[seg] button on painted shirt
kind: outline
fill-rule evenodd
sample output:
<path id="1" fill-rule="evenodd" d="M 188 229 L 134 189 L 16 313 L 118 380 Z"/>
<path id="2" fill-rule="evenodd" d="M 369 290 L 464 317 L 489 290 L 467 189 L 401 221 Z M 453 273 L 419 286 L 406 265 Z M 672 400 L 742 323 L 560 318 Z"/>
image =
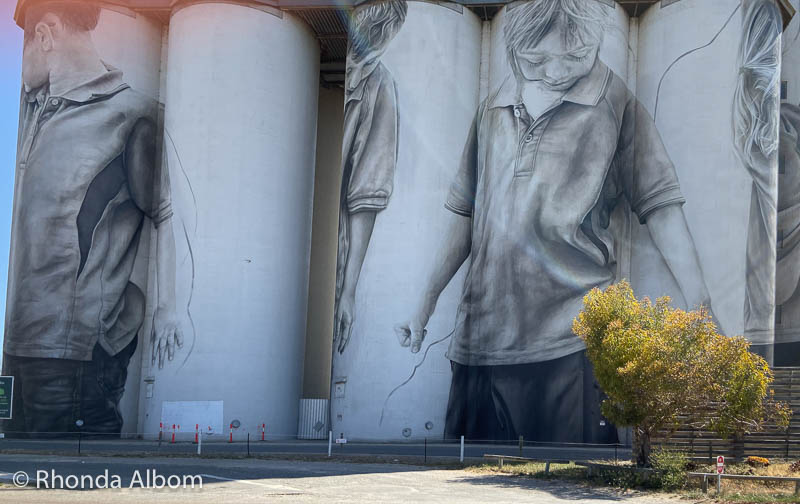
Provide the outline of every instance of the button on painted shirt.
<path id="1" fill-rule="evenodd" d="M 621 198 L 626 198 L 642 223 L 657 208 L 684 203 L 676 174 L 651 118 L 616 75 L 598 60 L 590 73 L 575 84 L 557 104 L 532 121 L 516 93 L 516 82 L 511 78 L 481 106 L 470 133 L 458 173 L 453 181 L 446 205 L 451 211 L 472 218 L 471 261 L 465 284 L 456 327 L 447 357 L 464 365 L 508 365 L 552 360 L 583 349 L 583 343 L 571 331 L 572 321 L 582 307 L 582 298 L 592 287 L 606 288 L 615 278 L 614 237 L 609 229 L 610 214 Z"/>

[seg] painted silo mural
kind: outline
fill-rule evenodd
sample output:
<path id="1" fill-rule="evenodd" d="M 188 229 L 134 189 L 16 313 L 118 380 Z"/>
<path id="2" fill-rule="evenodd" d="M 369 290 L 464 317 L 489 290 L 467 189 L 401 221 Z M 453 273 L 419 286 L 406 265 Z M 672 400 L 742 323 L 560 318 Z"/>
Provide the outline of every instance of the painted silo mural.
<path id="1" fill-rule="evenodd" d="M 776 365 L 794 366 L 800 363 L 800 291 L 798 285 L 800 278 L 800 250 L 797 242 L 800 223 L 800 202 L 797 197 L 800 192 L 800 33 L 800 25 L 796 16 L 783 33 L 782 48 L 781 99 L 779 136 L 778 204 L 777 226 L 776 300 L 775 335 L 776 346 L 775 359 Z M 799 8 L 796 0 L 792 6 Z"/>
<path id="2" fill-rule="evenodd" d="M 778 87 L 781 13 L 773 1 L 683 1 L 653 6 L 641 18 L 631 19 L 612 2 L 593 0 L 539 0 L 508 4 L 485 28 L 478 75 L 479 95 L 456 156 L 428 141 L 438 128 L 423 111 L 403 107 L 406 81 L 428 81 L 464 66 L 443 53 L 446 42 L 408 68 L 391 56 L 416 32 L 417 2 L 375 2 L 354 10 L 347 75 L 384 82 L 386 101 L 377 101 L 363 117 L 371 118 L 369 140 L 355 144 L 373 150 L 371 142 L 385 141 L 379 157 L 365 158 L 356 179 L 352 144 L 345 142 L 337 292 L 332 419 L 334 431 L 375 438 L 439 436 L 455 438 L 609 443 L 619 440 L 617 431 L 598 410 L 602 398 L 580 340 L 570 329 L 588 290 L 628 278 L 639 295 L 669 296 L 686 308 L 705 307 L 725 334 L 745 334 L 759 353 L 772 357 L 775 315 L 775 255 L 778 185 Z M 392 188 L 419 164 L 428 168 L 408 188 L 410 202 L 396 203 Z M 360 189 L 373 188 L 362 198 L 381 203 L 370 209 L 358 209 Z M 369 88 L 367 79 L 346 89 L 348 97 Z M 362 63 L 364 48 L 375 57 L 374 71 Z M 439 207 L 423 214 L 428 198 L 438 199 Z M 345 132 L 352 127 L 348 119 L 352 98 L 346 98 Z M 423 233 L 432 227 L 438 230 L 430 240 Z"/>
<path id="3" fill-rule="evenodd" d="M 170 222 L 173 215 L 168 171 L 162 169 L 158 72 L 161 30 L 143 20 L 129 22 L 90 3 L 48 2 L 28 6 L 24 19 L 23 85 L 2 373 L 15 376 L 14 417 L 2 427 L 10 434 L 66 433 L 76 430 L 76 421 L 82 420 L 87 430 L 101 434 L 120 434 L 124 422 L 122 401 L 130 365 L 138 347 L 145 347 L 158 367 L 171 359 L 184 340 L 177 322 L 175 287 L 175 242 Z M 116 36 L 143 42 L 127 52 L 111 34 L 116 27 Z M 149 286 L 149 256 L 158 284 Z M 147 67 L 148 62 L 156 66 L 153 73 Z"/>
<path id="4" fill-rule="evenodd" d="M 336 8 L 332 18 L 255 3 L 189 2 L 140 10 L 144 4 L 19 0 L 16 16 L 24 35 L 23 82 L 2 374 L 15 376 L 14 417 L 1 426 L 6 435 L 64 435 L 79 429 L 95 435 L 155 434 L 173 424 L 221 435 L 235 420 L 242 430 L 292 438 L 303 428 L 313 437 L 394 440 L 426 438 L 612 443 L 626 439 L 599 411 L 603 398 L 582 343 L 570 330 L 587 292 L 627 278 L 639 296 L 669 296 L 678 307 L 708 309 L 723 334 L 746 336 L 755 350 L 779 366 L 800 365 L 800 201 L 800 25 L 772 0 L 679 0 L 655 3 L 635 17 L 613 0 L 523 0 L 480 12 L 455 2 L 377 0 Z M 348 39 L 315 37 L 313 23 L 342 24 Z M 297 410 L 300 399 L 316 400 L 308 426 Z M 341 138 L 341 160 L 328 151 Z"/>

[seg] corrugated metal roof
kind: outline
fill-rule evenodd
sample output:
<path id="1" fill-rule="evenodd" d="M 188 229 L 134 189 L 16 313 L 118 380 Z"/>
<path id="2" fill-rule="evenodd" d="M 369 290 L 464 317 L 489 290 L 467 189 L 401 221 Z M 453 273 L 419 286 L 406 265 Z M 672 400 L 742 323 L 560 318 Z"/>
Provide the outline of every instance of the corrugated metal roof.
<path id="1" fill-rule="evenodd" d="M 317 35 L 320 42 L 322 62 L 343 62 L 346 56 L 347 44 L 347 32 L 346 25 L 349 8 L 328 8 L 322 7 L 304 8 L 301 0 L 287 9 L 284 2 L 284 9 L 290 10 L 304 20 Z M 503 1 L 479 1 L 471 0 L 463 3 L 484 20 L 492 19 L 499 9 L 507 2 Z M 650 6 L 658 2 L 658 0 L 616 0 L 631 16 L 641 15 Z"/>
<path id="2" fill-rule="evenodd" d="M 302 18 L 315 32 L 319 41 L 321 50 L 321 62 L 345 61 L 347 49 L 347 33 L 346 26 L 348 11 L 341 9 L 334 9 L 317 8 L 313 9 L 304 9 L 292 10 L 295 14 Z"/>

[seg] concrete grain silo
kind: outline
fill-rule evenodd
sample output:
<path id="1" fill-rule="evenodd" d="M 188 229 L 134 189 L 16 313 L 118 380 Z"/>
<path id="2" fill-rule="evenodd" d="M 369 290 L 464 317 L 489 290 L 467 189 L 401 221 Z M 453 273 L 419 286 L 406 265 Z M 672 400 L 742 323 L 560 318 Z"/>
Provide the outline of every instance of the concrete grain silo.
<path id="1" fill-rule="evenodd" d="M 255 431 L 264 422 L 273 436 L 294 436 L 302 376 L 309 259 L 319 66 L 319 47 L 308 27 L 293 15 L 269 7 L 203 2 L 173 10 L 169 26 L 166 89 L 165 151 L 176 201 L 175 235 L 184 238 L 184 252 L 178 239 L 178 257 L 192 262 L 190 278 L 179 277 L 177 296 L 184 312 L 185 343 L 180 356 L 163 369 L 147 368 L 154 395 L 142 398 L 144 432 L 156 432 L 159 423 L 211 424 L 216 431 L 238 419 L 242 430 Z M 192 420 L 192 411 L 214 411 L 211 417 Z M 212 408 L 204 402 L 218 400 Z"/>

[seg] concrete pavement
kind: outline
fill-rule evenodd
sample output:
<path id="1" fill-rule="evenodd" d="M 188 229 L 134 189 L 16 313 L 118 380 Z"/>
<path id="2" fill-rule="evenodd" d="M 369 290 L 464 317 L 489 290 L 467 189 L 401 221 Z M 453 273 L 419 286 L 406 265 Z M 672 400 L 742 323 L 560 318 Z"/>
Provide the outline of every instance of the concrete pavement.
<path id="1" fill-rule="evenodd" d="M 632 504 L 650 504 L 676 502 L 673 498 L 659 494 L 622 493 L 612 489 L 591 487 L 567 482 L 549 481 L 484 474 L 457 469 L 442 469 L 396 464 L 364 464 L 247 459 L 148 458 L 143 459 L 107 457 L 64 457 L 25 455 L 0 455 L 0 471 L 12 474 L 21 470 L 31 475 L 33 482 L 23 489 L 5 483 L 0 489 L 0 502 L 27 504 L 42 503 L 138 503 L 157 498 L 159 504 L 185 503 L 216 504 L 223 502 L 405 502 L 421 503 L 434 502 L 518 502 L 540 504 L 588 502 L 595 504 L 627 503 Z M 83 475 L 86 482 L 106 473 L 120 478 L 120 489 L 69 490 L 35 489 L 35 475 L 39 470 L 43 481 L 52 481 L 52 475 L 68 478 L 72 474 L 74 482 Z M 177 481 L 182 476 L 202 476 L 202 488 L 142 488 L 134 484 L 137 472 L 157 475 Z"/>

